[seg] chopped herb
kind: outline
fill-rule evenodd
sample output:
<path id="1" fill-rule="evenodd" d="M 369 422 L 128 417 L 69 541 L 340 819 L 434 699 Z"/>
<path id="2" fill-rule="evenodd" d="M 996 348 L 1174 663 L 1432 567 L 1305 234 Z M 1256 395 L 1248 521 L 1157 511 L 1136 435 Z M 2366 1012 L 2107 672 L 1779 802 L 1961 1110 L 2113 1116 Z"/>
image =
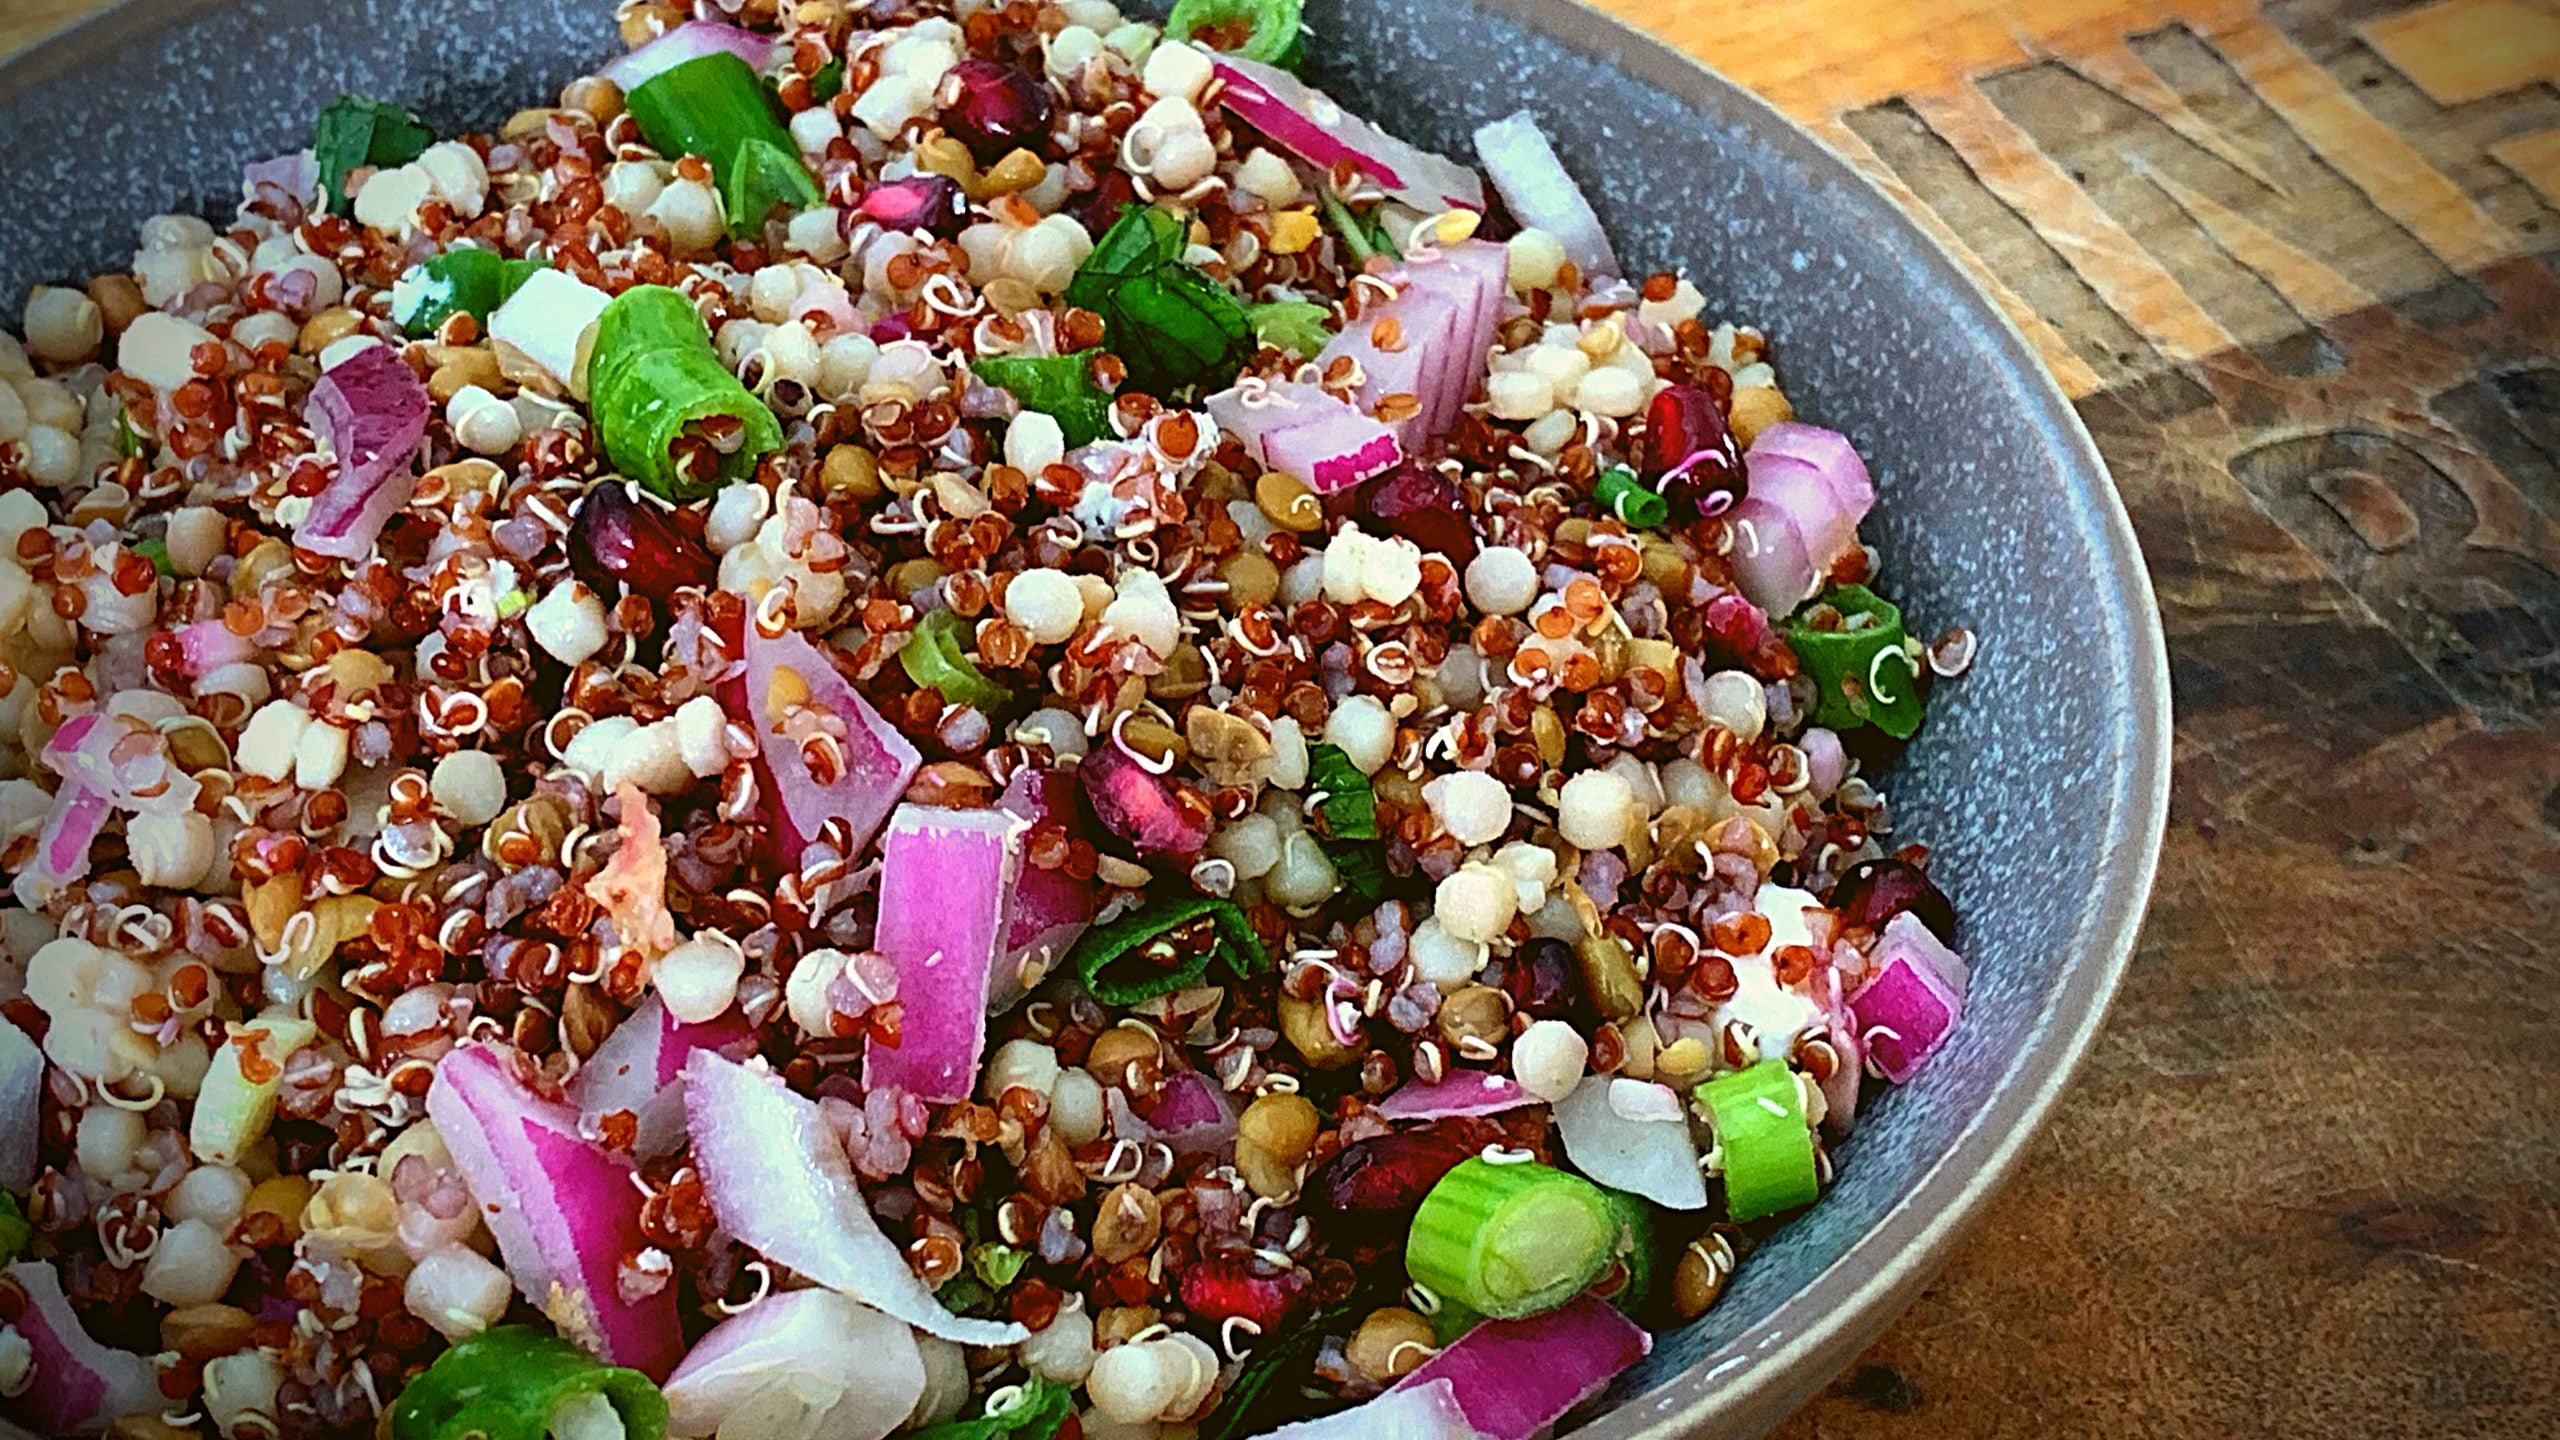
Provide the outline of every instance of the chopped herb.
<path id="1" fill-rule="evenodd" d="M 11 1194 L 0 1192 L 0 1265 L 12 1263 L 22 1256 L 35 1233 L 33 1225 L 25 1216 L 17 1199 Z"/>
<path id="2" fill-rule="evenodd" d="M 1181 259 L 1189 230 L 1182 221 L 1152 206 L 1129 206 L 1102 239 L 1070 283 L 1065 297 L 1070 304 L 1096 312 L 1105 320 L 1108 348 L 1128 365 L 1132 385 L 1155 395 L 1169 395 L 1209 380 L 1229 377 L 1245 363 L 1256 343 L 1244 306 L 1228 289 Z"/>
<path id="3" fill-rule="evenodd" d="M 341 216 L 352 213 L 353 196 L 346 184 L 347 174 L 360 167 L 382 168 L 409 164 L 435 142 L 435 136 L 414 113 L 403 107 L 353 95 L 342 95 L 321 112 L 315 126 L 313 145 L 321 189 L 330 211 Z"/>
<path id="4" fill-rule="evenodd" d="M 1378 839 L 1374 793 L 1370 781 L 1339 747 L 1325 742 L 1307 746 L 1309 790 L 1326 796 L 1319 808 L 1328 838 L 1338 841 L 1365 841 Z"/>
<path id="5" fill-rule="evenodd" d="M 971 625 L 950 611 L 938 611 L 925 617 L 898 653 L 903 669 L 918 686 L 937 689 L 947 703 L 968 706 L 990 714 L 1012 697 L 1010 689 L 986 676 L 966 654 L 965 646 Z"/>
<path id="6" fill-rule="evenodd" d="M 773 101 L 754 69 L 738 56 L 722 50 L 682 62 L 639 85 L 627 96 L 627 109 L 651 145 L 670 158 L 696 155 L 710 164 L 720 187 L 732 235 L 761 236 L 765 222 L 777 208 L 799 211 L 825 204 L 824 194 L 799 157 L 797 145 L 777 117 Z"/>
<path id="7" fill-rule="evenodd" d="M 165 540 L 158 537 L 150 537 L 130 542 L 127 549 L 150 560 L 158 573 L 165 577 L 176 578 L 178 574 L 170 558 Z"/>
<path id="8" fill-rule="evenodd" d="M 972 370 L 981 379 L 1013 394 L 1025 409 L 1049 415 L 1058 422 L 1070 451 L 1114 434 L 1110 418 L 1113 398 L 1092 381 L 1092 360 L 1104 352 L 1094 349 L 1067 355 L 1044 357 L 1010 356 L 988 357 L 972 361 Z"/>
<path id="9" fill-rule="evenodd" d="M 1247 316 L 1258 342 L 1304 360 L 1316 357 L 1333 337 L 1335 312 L 1330 306 L 1308 301 L 1276 301 L 1247 307 Z"/>
<path id="10" fill-rule="evenodd" d="M 972 1247 L 968 1255 L 971 1268 L 979 1280 L 994 1291 L 1001 1291 L 1017 1279 L 1030 1258 L 1027 1252 L 1001 1243 L 987 1242 Z"/>
<path id="11" fill-rule="evenodd" d="M 535 1440 L 558 1433 L 551 1424 L 571 1403 L 599 1393 L 612 1405 L 627 1440 L 658 1440 L 665 1432 L 669 1407 L 658 1387 L 639 1371 L 605 1365 L 542 1326 L 520 1324 L 498 1326 L 458 1342 L 401 1391 L 389 1414 L 388 1435 L 394 1440 Z"/>
<path id="12" fill-rule="evenodd" d="M 1184 895 L 1150 902 L 1110 923 L 1089 928 L 1070 953 L 1069 962 L 1091 993 L 1107 1005 L 1131 1005 L 1199 984 L 1215 957 L 1240 979 L 1267 967 L 1268 955 L 1241 908 L 1226 900 L 1201 895 Z M 1188 933 L 1204 917 L 1211 922 L 1203 934 Z"/>

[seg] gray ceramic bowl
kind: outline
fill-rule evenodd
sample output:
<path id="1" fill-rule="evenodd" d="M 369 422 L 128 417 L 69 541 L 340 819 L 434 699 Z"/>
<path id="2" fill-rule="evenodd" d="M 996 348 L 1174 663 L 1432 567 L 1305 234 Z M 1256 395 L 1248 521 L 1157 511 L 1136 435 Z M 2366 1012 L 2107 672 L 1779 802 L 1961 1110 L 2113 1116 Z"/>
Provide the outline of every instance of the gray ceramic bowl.
<path id="1" fill-rule="evenodd" d="M 1847 165 L 1755 98 L 1661 45 L 1588 10 L 1554 0 L 1313 0 L 1318 79 L 1339 98 L 1418 142 L 1463 155 L 1472 126 L 1525 105 L 1537 111 L 1633 265 L 1685 265 L 1722 314 L 1766 329 L 1800 411 L 1855 438 L 1881 481 L 1878 534 L 1892 589 L 1925 632 L 1964 623 L 1984 640 L 1972 675 L 1940 690 L 1928 727 L 1890 777 L 1897 835 L 1932 844 L 1977 976 L 1961 1037 L 1910 1087 L 1884 1096 L 1840 1153 L 1840 1185 L 1752 1257 L 1711 1315 L 1660 1345 L 1576 1433 L 1591 1439 L 1754 1436 L 1812 1395 L 1907 1303 L 2013 1164 L 2093 1035 L 2133 945 L 2165 820 L 2170 730 L 2164 646 L 2142 560 L 2099 455 L 2025 344 L 1939 249 Z M 242 163 L 304 143 L 316 107 L 349 88 L 413 102 L 441 127 L 486 126 L 545 98 L 614 45 L 606 0 L 130 0 L 0 69 L 0 308 L 13 309 L 31 282 L 85 275 L 129 258 L 136 222 L 167 207 L 229 213 Z"/>

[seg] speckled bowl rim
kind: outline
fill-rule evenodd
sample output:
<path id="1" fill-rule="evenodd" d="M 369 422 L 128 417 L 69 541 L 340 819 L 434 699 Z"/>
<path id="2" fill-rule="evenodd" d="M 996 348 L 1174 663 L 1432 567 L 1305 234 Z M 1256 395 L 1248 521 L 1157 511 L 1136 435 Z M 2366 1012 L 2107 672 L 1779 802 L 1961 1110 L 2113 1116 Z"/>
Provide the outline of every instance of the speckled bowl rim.
<path id="1" fill-rule="evenodd" d="M 1810 1397 L 1889 1324 L 1948 1259 L 1957 1241 L 2011 1174 L 2089 1049 L 2132 956 L 2152 888 L 2169 808 L 2171 716 L 2167 653 L 2155 595 L 2132 526 L 2099 451 L 2076 411 L 2012 320 L 1984 294 L 1970 272 L 1859 168 L 1764 99 L 1651 35 L 1575 0 L 1473 0 L 1565 47 L 1701 110 L 1736 109 L 1755 119 L 1765 141 L 1789 160 L 1847 181 L 1969 313 L 1948 318 L 1978 327 L 2022 386 L 2022 415 L 2060 468 L 2083 516 L 2094 516 L 2093 560 L 2113 589 L 2095 598 L 2122 621 L 2118 674 L 2132 724 L 2128 751 L 2118 761 L 2109 846 L 2094 866 L 2100 891 L 2083 911 L 2074 952 L 2061 959 L 2050 1002 L 1977 1113 L 1899 1203 L 1808 1285 L 1675 1378 L 1575 1429 L 1577 1440 L 1692 1440 L 1763 1433 Z M 123 0 L 0 60 L 0 101 L 70 69 L 107 60 L 131 41 L 190 19 L 197 0 Z"/>

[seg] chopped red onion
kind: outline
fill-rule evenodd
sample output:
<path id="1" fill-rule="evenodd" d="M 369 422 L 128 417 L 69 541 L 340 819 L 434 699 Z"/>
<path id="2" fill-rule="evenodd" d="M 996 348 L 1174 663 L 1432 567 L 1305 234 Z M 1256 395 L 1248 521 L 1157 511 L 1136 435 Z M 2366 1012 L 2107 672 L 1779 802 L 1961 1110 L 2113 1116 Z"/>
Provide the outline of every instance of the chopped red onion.
<path id="1" fill-rule="evenodd" d="M 771 1294 L 713 1328 L 696 1343 L 663 1388 L 669 1407 L 669 1433 L 680 1436 L 751 1435 L 760 1440 L 881 1440 L 902 1425 L 923 1394 L 928 1376 L 911 1327 L 828 1289 L 808 1289 Z"/>
<path id="2" fill-rule="evenodd" d="M 1095 886 L 1091 880 L 1079 880 L 1062 868 L 1041 868 L 1025 858 L 1013 896 L 1012 920 L 1006 936 L 1006 953 L 998 963 L 989 996 L 989 1014 L 1002 1014 L 1021 1000 L 1034 974 L 1044 974 L 1061 961 L 1089 925 L 1097 909 Z M 1000 807 L 1037 825 L 1053 820 L 1073 828 L 1077 820 L 1075 777 L 1065 770 L 1025 768 L 1013 777 L 999 801 Z"/>
<path id="3" fill-rule="evenodd" d="M 180 649 L 179 662 L 182 673 L 189 678 L 200 678 L 221 667 L 256 658 L 262 651 L 254 640 L 234 633 L 221 619 L 193 622 L 176 631 Z"/>
<path id="4" fill-rule="evenodd" d="M 89 873 L 91 848 L 111 818 L 113 806 L 108 794 L 68 780 L 58 789 L 40 830 L 35 855 L 13 881 L 13 893 L 27 908 L 40 908 Z"/>
<path id="5" fill-rule="evenodd" d="M 1868 1059 L 1880 1075 L 1896 1083 L 1904 1083 L 1945 1044 L 1963 1011 L 1968 972 L 1962 959 L 1939 942 L 1917 915 L 1906 911 L 1889 921 L 1871 961 L 1872 975 L 1849 1000 Z"/>
<path id="6" fill-rule="evenodd" d="M 1424 1382 L 1403 1384 L 1357 1406 L 1321 1418 L 1288 1425 L 1261 1434 L 1256 1440 L 1485 1440 L 1470 1423 L 1450 1380 L 1435 1378 Z"/>
<path id="7" fill-rule="evenodd" d="M 391 347 L 375 345 L 360 350 L 323 375 L 310 394 L 307 411 L 314 432 L 327 442 L 338 461 L 336 474 L 313 501 L 293 535 L 296 547 L 345 561 L 361 561 L 391 516 L 408 503 L 415 481 L 409 465 L 423 440 L 433 406 L 425 385 Z"/>
<path id="8" fill-rule="evenodd" d="M 1604 1300 L 1586 1296 L 1559 1309 L 1526 1319 L 1484 1322 L 1405 1377 L 1389 1394 L 1396 1395 L 1447 1385 L 1468 1427 L 1490 1440 L 1529 1440 L 1607 1387 L 1608 1383 L 1650 1352 L 1650 1335 Z"/>
<path id="9" fill-rule="evenodd" d="M 1806 463 L 1820 474 L 1837 504 L 1850 515 L 1853 524 L 1862 519 L 1875 502 L 1876 492 L 1869 470 L 1846 437 L 1838 432 L 1790 420 L 1766 427 L 1754 439 L 1749 455 L 1781 456 Z"/>
<path id="10" fill-rule="evenodd" d="M 1774 619 L 1792 614 L 1811 594 L 1820 575 L 1792 515 L 1754 493 L 1735 505 L 1724 518 L 1733 542 L 1727 558 L 1743 595 Z"/>
<path id="11" fill-rule="evenodd" d="M 643 1194 L 629 1160 L 581 1137 L 578 1112 L 566 1103 L 536 1094 L 514 1073 L 522 1058 L 498 1047 L 474 1045 L 453 1050 L 439 1062 L 426 1106 L 496 1240 L 511 1279 L 563 1336 L 609 1362 L 664 1379 L 684 1353 L 674 1286 L 633 1297 L 620 1282 L 621 1261 L 651 1247 L 638 1222 Z"/>
<path id="12" fill-rule="evenodd" d="M 1222 1090 L 1210 1078 L 1195 1071 L 1183 1071 L 1167 1078 L 1153 1114 L 1141 1119 L 1118 1086 L 1106 1091 L 1106 1106 L 1113 1120 L 1112 1135 L 1140 1145 L 1160 1140 L 1178 1157 L 1220 1153 L 1232 1147 L 1238 1131 L 1238 1115 Z"/>
<path id="13" fill-rule="evenodd" d="M 11 1324 L 30 1347 L 32 1368 L 27 1391 L 8 1402 L 13 1414 L 47 1435 L 98 1434 L 119 1417 L 142 1413 L 156 1414 L 165 1409 L 152 1362 L 141 1355 L 101 1345 L 86 1333 L 70 1306 L 53 1264 L 29 1259 L 9 1266 L 4 1274 L 24 1290 L 29 1301 Z"/>
<path id="14" fill-rule="evenodd" d="M 870 1088 L 893 1087 L 932 1103 L 964 1101 L 974 1092 L 984 1050 L 987 1008 L 997 964 L 1011 932 L 1011 903 L 1022 864 L 1021 843 L 1030 823 L 1004 810 L 950 810 L 910 804 L 899 807 L 884 837 L 878 926 L 873 948 L 896 967 L 902 1019 L 894 1046 L 874 1036 L 867 1045 L 863 1079 Z"/>
<path id="15" fill-rule="evenodd" d="M 850 854 L 859 854 L 892 810 L 921 765 L 920 751 L 862 697 L 815 643 L 796 630 L 765 637 L 751 621 L 745 627 L 743 683 L 722 686 L 722 697 L 732 716 L 758 736 L 762 751 L 758 775 L 774 808 L 776 845 L 783 865 L 796 865 L 802 852 L 828 819 L 840 819 L 849 834 Z M 787 668 L 797 677 L 818 715 L 842 722 L 836 780 L 822 784 L 812 773 L 802 744 L 773 712 L 771 699 L 777 674 Z"/>
<path id="16" fill-rule="evenodd" d="M 1223 83 L 1219 102 L 1279 146 L 1324 171 L 1345 159 L 1401 202 L 1430 215 L 1452 209 L 1485 210 L 1482 179 L 1462 165 L 1407 144 L 1342 109 L 1336 102 L 1279 68 L 1229 55 L 1215 57 L 1214 74 Z"/>
<path id="17" fill-rule="evenodd" d="M 1554 1106 L 1555 1124 L 1568 1156 L 1583 1174 L 1605 1186 L 1641 1196 L 1676 1211 L 1705 1209 L 1709 1199 L 1698 1166 L 1698 1155 L 1677 1097 L 1665 1087 L 1647 1082 L 1592 1074 Z"/>
<path id="18" fill-rule="evenodd" d="M 606 65 L 602 76 L 615 82 L 626 94 L 658 75 L 694 59 L 721 52 L 736 54 L 761 76 L 771 67 L 778 42 L 777 37 L 711 21 L 690 21 Z"/>
<path id="19" fill-rule="evenodd" d="M 1555 235 L 1563 244 L 1567 256 L 1586 277 L 1618 275 L 1620 267 L 1605 229 L 1577 183 L 1566 170 L 1531 112 L 1524 110 L 1478 129 L 1473 137 L 1478 158 L 1514 218 L 1524 227 L 1533 227 Z"/>
<path id="20" fill-rule="evenodd" d="M 1375 1108 L 1381 1117 L 1395 1121 L 1436 1120 L 1448 1118 L 1491 1115 L 1537 1103 L 1536 1098 L 1508 1077 L 1473 1071 L 1453 1071 L 1437 1084 L 1411 1081 L 1391 1094 Z"/>
<path id="21" fill-rule="evenodd" d="M 713 1021 L 693 1025 L 675 1019 L 653 992 L 603 1040 L 568 1083 L 567 1094 L 590 1125 L 613 1112 L 630 1112 L 638 1119 L 633 1154 L 643 1160 L 674 1152 L 685 1142 L 685 1121 L 681 1085 L 682 1066 L 695 1050 L 709 1050 L 739 1060 L 755 1050 L 754 1031 L 734 1005 Z"/>
<path id="22" fill-rule="evenodd" d="M 1028 1337 L 1023 1326 L 953 1316 L 939 1304 L 870 1214 L 843 1148 L 814 1101 L 791 1091 L 763 1065 L 739 1065 L 708 1051 L 696 1051 L 685 1068 L 685 1100 L 694 1158 L 709 1202 L 725 1231 L 769 1259 L 929 1333 L 962 1345 L 1012 1345 Z"/>
<path id="23" fill-rule="evenodd" d="M 1369 307 L 1330 341 L 1314 362 L 1320 370 L 1347 356 L 1357 362 L 1364 376 L 1358 399 L 1372 413 L 1391 395 L 1410 394 L 1421 407 L 1411 418 L 1388 424 L 1410 454 L 1453 428 L 1462 408 L 1485 375 L 1492 341 L 1508 291 L 1506 248 L 1473 239 L 1438 249 L 1421 251 L 1393 278 L 1400 287 L 1394 299 Z"/>
<path id="24" fill-rule="evenodd" d="M 260 199 L 261 186 L 270 185 L 307 208 L 316 202 L 319 185 L 319 170 L 314 150 L 307 148 L 245 166 L 243 173 L 243 200 L 253 203 Z"/>

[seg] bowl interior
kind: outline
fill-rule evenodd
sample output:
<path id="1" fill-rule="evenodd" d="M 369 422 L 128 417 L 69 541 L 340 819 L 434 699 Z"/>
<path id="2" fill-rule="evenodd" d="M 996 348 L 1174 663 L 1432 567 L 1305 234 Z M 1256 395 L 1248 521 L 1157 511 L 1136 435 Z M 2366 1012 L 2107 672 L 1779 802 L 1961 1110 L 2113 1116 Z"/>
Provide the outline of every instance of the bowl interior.
<path id="1" fill-rule="evenodd" d="M 2128 528 L 2094 448 L 2022 344 L 1937 249 L 1844 165 L 1748 95 L 1606 19 L 1556 0 L 1313 0 L 1315 76 L 1340 99 L 1417 141 L 1463 156 L 1474 124 L 1530 107 L 1590 192 L 1631 267 L 1685 266 L 1722 316 L 1769 333 L 1787 389 L 1803 416 L 1851 435 L 1878 476 L 1885 585 L 1923 636 L 1969 625 L 1983 642 L 1972 674 L 1940 689 L 1928 727 L 1887 776 L 1895 841 L 1926 841 L 1960 913 L 1975 987 L 1957 1042 L 1912 1085 L 1882 1097 L 1839 1153 L 1840 1184 L 1754 1255 L 1708 1318 L 1671 1337 L 1616 1390 L 1586 1434 L 1739 1434 L 1767 1427 L 1820 1384 L 1931 1272 L 1956 1227 L 2021 1144 L 2104 1009 L 2145 898 L 2165 805 L 2166 685 L 2157 619 Z M 0 314 L 13 313 L 30 283 L 83 275 L 129 257 L 136 223 L 166 208 L 228 215 L 242 164 L 306 143 L 311 114 L 342 89 L 404 99 L 441 127 L 492 126 L 518 106 L 541 103 L 615 44 L 603 0 L 131 0 L 119 11 L 0 68 Z"/>

